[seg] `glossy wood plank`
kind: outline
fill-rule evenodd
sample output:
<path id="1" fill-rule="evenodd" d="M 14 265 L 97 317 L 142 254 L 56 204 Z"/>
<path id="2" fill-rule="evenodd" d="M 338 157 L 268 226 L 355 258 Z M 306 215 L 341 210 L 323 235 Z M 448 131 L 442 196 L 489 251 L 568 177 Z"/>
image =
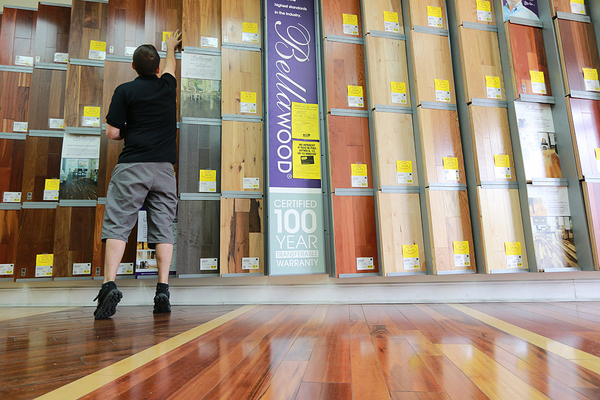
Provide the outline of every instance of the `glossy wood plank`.
<path id="1" fill-rule="evenodd" d="M 414 26 L 419 26 L 428 27 L 428 6 L 433 7 L 440 7 L 442 14 L 442 25 L 439 29 L 448 29 L 447 22 L 447 17 L 445 0 L 429 0 L 425 1 L 419 0 L 409 0 L 409 7 L 410 25 L 411 29 L 414 29 Z"/>
<path id="2" fill-rule="evenodd" d="M 491 21 L 487 21 L 483 19 L 478 19 L 478 6 L 476 0 L 456 0 L 455 3 L 457 23 L 460 27 L 464 22 L 469 22 L 490 25 L 495 25 L 496 23 L 494 7 L 493 0 L 487 0 L 489 3 L 491 15 Z"/>
<path id="3" fill-rule="evenodd" d="M 73 0 L 71 11 L 71 23 L 69 39 L 69 55 L 70 59 L 89 59 L 90 40 L 106 42 L 107 32 L 107 17 L 108 3 L 91 2 L 80 0 Z"/>
<path id="4" fill-rule="evenodd" d="M 385 193 L 377 192 L 379 233 L 382 258 L 381 266 L 385 275 L 418 271 L 425 271 L 425 259 L 419 194 Z M 419 263 L 416 268 L 409 266 L 404 267 L 403 245 L 418 245 L 418 251 Z"/>
<path id="5" fill-rule="evenodd" d="M 513 87 L 516 98 L 523 94 L 534 94 L 532 90 L 530 71 L 538 71 L 544 73 L 547 95 L 548 97 L 552 95 L 544 45 L 543 35 L 541 29 L 523 25 L 513 24 L 506 22 L 505 25 L 511 65 L 511 71 L 513 79 Z"/>
<path id="6" fill-rule="evenodd" d="M 153 44 L 159 51 L 167 49 L 162 47 L 163 32 L 173 32 L 177 29 L 181 29 L 182 11 L 182 0 L 146 0 L 145 23 L 145 38 L 143 42 Z"/>
<path id="7" fill-rule="evenodd" d="M 23 209 L 20 216 L 17 246 L 17 257 L 15 265 L 15 276 L 17 279 L 24 278 L 34 278 L 36 271 L 36 256 L 39 254 L 53 254 L 54 248 L 54 235 L 55 227 L 56 209 Z"/>
<path id="8" fill-rule="evenodd" d="M 399 27 L 398 32 L 392 32 L 395 33 L 403 34 L 404 32 L 403 18 L 401 0 L 378 0 L 380 1 L 368 2 L 361 2 L 362 6 L 362 17 L 364 21 L 365 29 L 365 35 L 370 33 L 372 31 L 386 32 L 384 12 L 393 12 L 397 13 Z"/>
<path id="9" fill-rule="evenodd" d="M 285 361 L 309 361 L 330 306 L 328 305 L 319 305 L 309 320 L 304 326 L 298 337 L 290 349 L 286 356 Z"/>
<path id="10" fill-rule="evenodd" d="M 596 157 L 596 149 L 600 147 L 600 101 L 568 98 L 566 102 L 571 126 L 571 135 L 573 140 L 576 162 L 580 180 L 587 176 L 600 175 L 600 163 Z"/>
<path id="11" fill-rule="evenodd" d="M 181 124 L 180 129 L 179 152 L 179 161 L 180 167 L 178 177 L 179 187 L 179 193 L 196 193 L 200 192 L 200 170 L 207 170 L 216 171 L 216 193 L 221 193 L 221 128 L 218 126 L 208 126 L 185 124 Z"/>
<path id="12" fill-rule="evenodd" d="M 26 141 L 24 140 L 8 139 L 0 139 L 0 193 L 3 197 L 4 192 L 20 192 L 22 184 Z"/>
<path id="13" fill-rule="evenodd" d="M 466 183 L 466 178 L 458 118 L 458 113 L 454 111 L 427 109 L 419 108 L 418 112 L 419 120 L 419 127 L 421 139 L 421 147 L 424 164 L 425 175 L 424 179 L 427 186 L 431 183 Z M 455 175 L 446 175 L 444 167 L 444 157 L 457 158 L 459 180 L 452 179 L 452 180 L 445 178 L 455 178 Z"/>
<path id="14" fill-rule="evenodd" d="M 35 35 L 37 15 L 37 11 L 29 9 L 13 8 L 9 6 L 4 6 L 2 16 L 2 29 L 0 33 L 0 47 L 3 51 L 0 55 L 0 65 L 16 65 L 15 61 L 17 56 L 33 57 L 35 46 Z"/>
<path id="15" fill-rule="evenodd" d="M 326 92 L 328 109 L 342 109 L 363 110 L 367 110 L 367 96 L 364 61 L 364 50 L 362 45 L 348 43 L 324 41 L 325 53 L 325 71 L 327 87 Z M 348 86 L 358 86 L 362 87 L 363 93 L 363 107 L 350 107 L 348 101 Z"/>
<path id="16" fill-rule="evenodd" d="M 331 186 L 332 190 L 339 188 L 352 188 L 352 164 L 364 164 L 367 168 L 367 186 L 364 188 L 372 188 L 372 173 L 370 152 L 368 118 L 336 116 L 329 115 L 327 118 L 328 123 L 329 137 L 331 172 Z"/>
<path id="17" fill-rule="evenodd" d="M 551 134 L 541 133 L 525 130 L 519 131 L 523 158 L 524 168 L 527 181 L 530 181 L 534 178 L 562 178 L 560 155 L 560 150 Z"/>
<path id="18" fill-rule="evenodd" d="M 255 44 L 260 47 L 262 41 L 261 10 L 261 4 L 259 0 L 221 0 L 221 7 L 222 43 L 247 44 Z M 254 43 L 243 40 L 243 23 L 257 24 L 258 38 L 258 43 Z"/>
<path id="19" fill-rule="evenodd" d="M 377 105 L 400 106 L 405 106 L 410 107 L 411 103 L 408 76 L 408 68 L 406 52 L 406 45 L 404 41 L 399 40 L 376 37 L 369 35 L 366 38 L 366 54 L 369 73 L 369 80 L 368 91 L 372 108 Z M 394 103 L 392 100 L 391 82 L 404 83 L 406 92 L 406 104 Z"/>
<path id="20" fill-rule="evenodd" d="M 54 256 L 53 277 L 66 277 L 77 276 L 73 274 L 73 263 L 87 263 L 91 264 L 93 260 L 93 242 L 95 218 L 96 211 L 94 207 L 61 207 L 59 206 L 56 211 L 56 220 L 54 238 Z"/>
<path id="21" fill-rule="evenodd" d="M 220 264 L 220 274 L 264 273 L 264 238 L 263 203 L 262 199 L 244 199 L 222 198 L 221 203 L 220 245 L 221 249 Z M 259 269 L 242 269 L 243 258 L 259 258 Z"/>
<path id="22" fill-rule="evenodd" d="M 17 245 L 19 224 L 20 210 L 0 210 L 0 264 L 15 264 L 17 257 Z M 0 278 L 14 278 L 16 275 L 13 268 L 13 275 L 8 275 L 0 274 Z"/>
<path id="23" fill-rule="evenodd" d="M 353 37 L 363 37 L 362 28 L 362 19 L 360 9 L 360 0 L 333 0 L 333 1 L 322 2 L 322 12 L 323 26 L 322 31 L 325 38 L 330 35 L 335 35 Z M 343 14 L 352 15 L 356 16 L 357 20 L 358 30 L 358 35 L 344 33 L 344 23 Z"/>
<path id="24" fill-rule="evenodd" d="M 14 132 L 14 122 L 27 122 L 29 114 L 30 91 L 32 78 L 32 74 L 15 72 L 0 71 L 0 132 Z"/>
<path id="25" fill-rule="evenodd" d="M 85 66 L 69 64 L 67 71 L 65 101 L 65 110 L 64 115 L 65 123 L 65 127 L 81 127 L 84 113 L 84 107 L 102 107 L 103 98 L 104 68 L 100 67 Z M 101 119 L 101 123 L 105 122 Z"/>
<path id="26" fill-rule="evenodd" d="M 485 271 L 489 273 L 500 270 L 509 270 L 514 267 L 528 270 L 528 266 L 520 203 L 517 189 L 484 189 L 478 186 L 477 190 L 481 232 L 483 246 Z M 521 247 L 522 265 L 510 267 L 507 263 L 506 248 L 506 243 L 513 243 L 518 241 Z"/>
<path id="27" fill-rule="evenodd" d="M 55 53 L 68 53 L 68 48 L 70 28 L 71 8 L 67 6 L 61 6 L 42 3 L 38 5 L 35 33 L 35 47 L 34 52 L 35 58 L 35 62 L 50 63 L 54 63 L 54 57 Z"/>
<path id="28" fill-rule="evenodd" d="M 145 36 L 146 0 L 116 0 L 108 2 L 107 19 L 107 31 L 106 35 L 107 49 L 107 54 L 121 56 L 125 55 L 126 46 L 135 48 L 142 44 L 146 43 Z"/>
<path id="29" fill-rule="evenodd" d="M 591 246 L 594 259 L 594 269 L 597 270 L 600 268 L 600 258 L 599 260 L 600 252 L 600 184 L 598 183 L 582 182 L 582 186 L 586 209 L 586 213 L 590 235 Z"/>
<path id="30" fill-rule="evenodd" d="M 550 6 L 553 17 L 556 16 L 556 12 L 572 13 L 573 11 L 571 4 L 571 0 L 550 0 Z M 586 15 L 589 15 L 589 9 L 590 5 L 588 1 L 584 1 L 585 7 Z"/>
<path id="31" fill-rule="evenodd" d="M 221 108 L 222 114 L 242 114 L 240 106 L 241 102 L 241 92 L 247 92 L 256 93 L 256 113 L 246 113 L 250 115 L 262 116 L 262 74 L 261 69 L 262 61 L 260 52 L 246 51 L 222 48 L 222 101 Z"/>
<path id="32" fill-rule="evenodd" d="M 474 249 L 468 200 L 466 191 L 438 191 L 426 189 L 429 223 L 431 235 L 432 266 L 435 274 L 446 271 L 467 271 L 474 270 L 475 266 Z M 471 266 L 467 267 L 455 266 L 453 245 L 454 241 L 459 242 L 468 241 Z"/>
<path id="33" fill-rule="evenodd" d="M 221 178 L 223 191 L 261 191 L 264 187 L 264 182 L 263 173 L 264 169 L 263 156 L 263 138 L 262 125 L 258 123 L 230 121 L 223 121 L 222 154 L 221 166 L 222 170 Z M 248 185 L 244 187 L 244 178 L 258 178 L 259 188 L 253 188 Z"/>
<path id="34" fill-rule="evenodd" d="M 417 32 L 412 32 L 410 36 L 411 38 L 412 57 L 415 85 L 415 95 L 418 106 L 424 101 L 436 102 L 436 97 L 435 80 L 448 80 L 450 89 L 450 103 L 456 104 L 455 90 L 449 41 L 447 37 Z"/>
<path id="35" fill-rule="evenodd" d="M 63 139 L 56 137 L 48 137 L 28 136 L 25 145 L 25 162 L 23 171 L 22 196 L 22 201 L 30 201 L 39 202 L 44 201 L 44 197 L 45 183 L 46 179 L 60 179 L 61 171 L 61 156 Z"/>
<path id="36" fill-rule="evenodd" d="M 333 195 L 333 213 L 335 244 L 336 275 L 347 274 L 373 273 L 379 271 L 375 221 L 374 198 L 369 196 L 339 196 Z M 358 270 L 357 258 L 373 258 L 373 269 Z"/>
<path id="37" fill-rule="evenodd" d="M 32 75 L 32 80 L 30 93 L 29 116 L 29 129 L 34 130 L 50 130 L 50 125 L 49 119 L 64 119 L 65 93 L 67 71 L 44 69 L 35 68 Z"/>
<path id="38" fill-rule="evenodd" d="M 221 41 L 221 25 L 222 21 L 221 12 L 222 1 L 202 0 L 183 0 L 182 7 L 182 40 L 183 48 L 188 47 L 212 47 L 210 46 L 202 46 L 202 37 L 217 39 L 216 45 L 220 47 Z"/>

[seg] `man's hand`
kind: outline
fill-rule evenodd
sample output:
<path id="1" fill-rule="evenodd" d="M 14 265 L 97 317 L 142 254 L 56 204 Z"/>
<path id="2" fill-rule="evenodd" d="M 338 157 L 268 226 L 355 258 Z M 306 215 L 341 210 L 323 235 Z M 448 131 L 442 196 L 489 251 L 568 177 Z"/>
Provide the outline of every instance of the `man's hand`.
<path id="1" fill-rule="evenodd" d="M 161 74 L 168 73 L 175 77 L 176 64 L 175 53 L 175 48 L 181 44 L 181 33 L 179 29 L 175 30 L 166 41 L 167 47 L 167 51 L 165 67 Z"/>
<path id="2" fill-rule="evenodd" d="M 181 43 L 181 36 L 182 34 L 178 28 L 176 31 L 172 32 L 171 36 L 167 39 L 166 43 L 167 47 L 167 51 L 170 49 L 174 51 Z"/>

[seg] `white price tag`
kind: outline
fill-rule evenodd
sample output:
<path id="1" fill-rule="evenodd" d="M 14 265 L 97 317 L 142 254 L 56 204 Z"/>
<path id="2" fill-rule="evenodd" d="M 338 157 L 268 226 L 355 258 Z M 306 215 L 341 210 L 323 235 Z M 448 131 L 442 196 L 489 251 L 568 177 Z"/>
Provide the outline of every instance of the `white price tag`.
<path id="1" fill-rule="evenodd" d="M 91 50 L 91 48 L 89 51 L 88 58 L 94 60 L 105 60 L 106 58 L 106 51 Z"/>
<path id="2" fill-rule="evenodd" d="M 405 93 L 392 93 L 392 103 L 397 104 L 407 104 L 407 94 Z"/>
<path id="3" fill-rule="evenodd" d="M 69 59 L 69 54 L 67 53 L 54 53 L 54 62 L 63 63 L 68 63 Z"/>
<path id="4" fill-rule="evenodd" d="M 357 271 L 370 270 L 374 270 L 374 258 L 372 257 L 357 257 L 356 260 Z"/>
<path id="5" fill-rule="evenodd" d="M 49 118 L 49 124 L 48 122 L 49 129 L 64 129 L 64 119 Z"/>
<path id="6" fill-rule="evenodd" d="M 243 188 L 246 189 L 259 189 L 260 187 L 260 183 L 259 178 L 243 178 Z"/>
<path id="7" fill-rule="evenodd" d="M 137 48 L 135 47 L 126 46 L 124 51 L 124 55 L 129 56 L 133 56 L 134 53 Z"/>
<path id="8" fill-rule="evenodd" d="M 495 177 L 498 179 L 511 179 L 512 177 L 511 168 L 509 167 L 500 167 L 494 166 L 495 172 Z"/>
<path id="9" fill-rule="evenodd" d="M 201 37 L 201 46 L 203 47 L 207 47 L 218 48 L 218 38 L 210 37 Z"/>
<path id="10" fill-rule="evenodd" d="M 523 267 L 523 263 L 522 256 L 520 255 L 506 255 L 507 267 L 510 268 L 521 268 Z"/>
<path id="11" fill-rule="evenodd" d="M 546 84 L 542 82 L 531 82 L 532 88 L 532 92 L 535 94 L 547 94 Z"/>
<path id="12" fill-rule="evenodd" d="M 33 57 L 25 56 L 16 56 L 15 61 L 15 65 L 22 66 L 33 66 L 34 64 L 34 59 Z"/>
<path id="13" fill-rule="evenodd" d="M 214 271 L 218 269 L 218 259 L 214 258 L 201 258 L 200 261 L 200 270 L 203 271 L 208 271 L 206 270 Z"/>
<path id="14" fill-rule="evenodd" d="M 366 176 L 352 176 L 352 187 L 356 187 L 360 188 L 367 187 L 368 185 L 368 177 Z"/>
<path id="15" fill-rule="evenodd" d="M 52 271 L 53 267 L 51 266 L 36 266 L 35 273 L 35 277 L 52 277 Z"/>
<path id="16" fill-rule="evenodd" d="M 216 182 L 212 181 L 200 181 L 199 184 L 199 192 L 204 192 L 215 193 L 216 191 L 216 186 L 217 188 Z"/>
<path id="17" fill-rule="evenodd" d="M 14 264 L 0 264 L 0 275 L 13 275 L 14 273 Z"/>
<path id="18" fill-rule="evenodd" d="M 100 127 L 100 119 L 99 117 L 95 117 L 83 116 L 82 119 L 82 127 Z"/>
<path id="19" fill-rule="evenodd" d="M 25 133 L 28 132 L 28 122 L 20 122 L 14 121 L 13 124 L 13 131 L 16 132 L 21 132 Z"/>
<path id="20" fill-rule="evenodd" d="M 459 175 L 459 170 L 451 169 L 444 169 L 444 179 L 448 181 L 451 181 L 456 182 L 460 180 Z"/>
<path id="21" fill-rule="evenodd" d="M 260 268 L 259 265 L 259 258 L 248 258 L 244 257 L 243 259 L 242 257 L 242 269 L 245 270 L 257 270 Z"/>
<path id="22" fill-rule="evenodd" d="M 584 15 L 586 14 L 586 8 L 583 0 L 577 0 L 573 1 L 573 0 L 570 2 L 571 8 L 571 12 L 575 14 L 579 14 Z"/>
<path id="23" fill-rule="evenodd" d="M 397 183 L 400 184 L 412 184 L 413 182 L 413 174 L 411 173 L 401 172 L 397 172 Z"/>
<path id="24" fill-rule="evenodd" d="M 59 200 L 59 190 L 44 190 L 43 200 L 46 201 L 55 201 Z"/>
<path id="25" fill-rule="evenodd" d="M 258 33 L 254 33 L 244 32 L 242 34 L 242 40 L 243 42 L 254 43 L 258 43 Z"/>
<path id="26" fill-rule="evenodd" d="M 90 275 L 91 273 L 91 263 L 74 263 L 73 266 L 73 270 L 72 275 Z"/>
<path id="27" fill-rule="evenodd" d="M 132 263 L 120 263 L 117 272 L 118 275 L 132 275 L 134 272 L 134 264 Z"/>
<path id="28" fill-rule="evenodd" d="M 21 192 L 4 192 L 3 195 L 3 202 L 6 203 L 20 203 L 21 201 Z"/>

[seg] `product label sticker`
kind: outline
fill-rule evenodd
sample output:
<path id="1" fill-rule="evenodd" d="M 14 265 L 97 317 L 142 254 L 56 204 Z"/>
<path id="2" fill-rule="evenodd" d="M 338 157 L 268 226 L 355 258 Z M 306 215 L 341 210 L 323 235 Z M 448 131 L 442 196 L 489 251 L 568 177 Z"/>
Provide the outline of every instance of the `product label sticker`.
<path id="1" fill-rule="evenodd" d="M 584 15 L 586 14 L 586 9 L 585 7 L 584 0 L 571 0 L 570 4 L 571 6 L 571 12 L 575 14 L 579 14 Z"/>
<path id="2" fill-rule="evenodd" d="M 200 270 L 203 271 L 214 271 L 218 270 L 218 259 L 214 258 L 201 258 L 200 261 Z"/>
<path id="3" fill-rule="evenodd" d="M 454 157 L 443 157 L 444 179 L 448 181 L 456 182 L 460 180 L 459 171 L 459 167 L 458 158 Z"/>
<path id="4" fill-rule="evenodd" d="M 14 121 L 13 124 L 13 131 L 16 132 L 21 132 L 25 133 L 28 132 L 28 122 L 20 122 Z"/>
<path id="5" fill-rule="evenodd" d="M 69 59 L 69 54 L 67 53 L 62 53 L 56 52 L 58 53 L 54 53 L 54 62 L 61 63 L 68 63 Z"/>
<path id="6" fill-rule="evenodd" d="M 357 271 L 372 270 L 374 270 L 374 258 L 372 257 L 357 257 L 356 260 Z"/>
<path id="7" fill-rule="evenodd" d="M 507 264 L 507 268 L 522 268 L 523 266 L 522 254 L 521 243 L 519 242 L 505 242 L 505 252 Z"/>
<path id="8" fill-rule="evenodd" d="M 343 33 L 346 34 L 353 35 L 357 35 L 359 34 L 358 29 L 358 19 L 357 15 L 349 14 L 343 14 Z"/>
<path id="9" fill-rule="evenodd" d="M 495 172 L 495 177 L 499 179 L 511 179 L 512 177 L 510 165 L 510 159 L 509 155 L 502 155 L 494 154 Z"/>
<path id="10" fill-rule="evenodd" d="M 403 266 L 404 270 L 420 270 L 419 251 L 417 243 L 412 245 L 402 245 L 403 261 Z"/>
<path id="11" fill-rule="evenodd" d="M 318 104 L 301 103 L 297 102 L 292 102 L 292 139 L 319 140 L 319 113 Z"/>
<path id="12" fill-rule="evenodd" d="M 544 72 L 542 71 L 534 71 L 530 70 L 531 83 L 532 87 L 532 92 L 535 94 L 547 94 Z"/>
<path id="13" fill-rule="evenodd" d="M 14 264 L 0 264 L 0 275 L 13 275 L 14 273 Z"/>
<path id="14" fill-rule="evenodd" d="M 48 124 L 49 129 L 64 129 L 64 119 L 50 118 L 49 117 Z"/>
<path id="15" fill-rule="evenodd" d="M 399 31 L 399 22 L 398 13 L 396 12 L 385 11 L 383 12 L 384 22 L 384 28 L 385 32 L 389 32 L 398 33 Z"/>
<path id="16" fill-rule="evenodd" d="M 361 188 L 368 187 L 368 169 L 366 164 L 351 164 L 352 187 L 357 187 Z"/>
<path id="17" fill-rule="evenodd" d="M 469 245 L 468 241 L 453 241 L 454 263 L 454 267 L 470 267 L 470 256 Z"/>
<path id="18" fill-rule="evenodd" d="M 413 174 L 412 161 L 408 160 L 396 160 L 397 180 L 397 184 L 413 184 Z"/>
<path id="19" fill-rule="evenodd" d="M 120 263 L 118 269 L 117 274 L 120 275 L 132 275 L 134 272 L 134 263 Z"/>
<path id="20" fill-rule="evenodd" d="M 486 76 L 485 79 L 486 79 L 487 97 L 489 99 L 502 99 L 501 84 L 500 77 L 492 76 Z"/>
<path id="21" fill-rule="evenodd" d="M 357 86 L 347 85 L 348 97 L 348 107 L 364 107 L 363 89 L 362 86 Z"/>
<path id="22" fill-rule="evenodd" d="M 242 37 L 242 41 L 244 42 L 256 44 L 259 42 L 258 29 L 258 24 L 256 23 L 251 23 L 243 22 Z"/>
<path id="23" fill-rule="evenodd" d="M 451 102 L 450 88 L 448 80 L 445 80 L 435 79 L 436 101 L 441 102 Z"/>
<path id="24" fill-rule="evenodd" d="M 391 93 L 392 103 L 396 104 L 400 104 L 407 105 L 407 97 L 406 86 L 405 82 L 397 82 L 391 81 Z"/>
<path id="25" fill-rule="evenodd" d="M 321 179 L 320 150 L 320 142 L 312 142 L 293 140 L 293 178 L 298 179 Z"/>
<path id="26" fill-rule="evenodd" d="M 218 38 L 212 37 L 201 37 L 201 46 L 203 47 L 207 47 L 218 48 Z"/>
<path id="27" fill-rule="evenodd" d="M 478 0 L 476 1 L 477 5 L 477 13 L 478 21 L 487 22 L 492 22 L 492 18 L 491 7 L 490 1 L 484 0 Z"/>
<path id="28" fill-rule="evenodd" d="M 243 257 L 242 260 L 242 269 L 245 270 L 257 270 L 260 268 L 259 263 L 259 258 Z"/>
<path id="29" fill-rule="evenodd" d="M 595 155 L 597 167 L 598 171 L 600 171 L 600 148 L 595 148 L 594 151 L 595 151 Z"/>
<path id="30" fill-rule="evenodd" d="M 34 59 L 33 57 L 25 56 L 16 56 L 15 59 L 15 65 L 22 66 L 28 66 L 30 67 L 34 65 Z"/>
<path id="31" fill-rule="evenodd" d="M 240 98 L 240 113 L 248 113 L 257 114 L 257 92 L 246 92 L 242 91 Z"/>
<path id="32" fill-rule="evenodd" d="M 443 26 L 442 16 L 443 18 L 441 7 L 427 6 L 428 24 L 428 26 L 442 28 Z"/>
<path id="33" fill-rule="evenodd" d="M 129 56 L 133 56 L 134 53 L 137 48 L 138 47 L 134 47 L 126 46 L 124 51 L 124 55 Z"/>
<path id="34" fill-rule="evenodd" d="M 45 182 L 44 196 L 43 199 L 45 201 L 57 201 L 59 196 L 60 179 L 46 179 Z"/>
<path id="35" fill-rule="evenodd" d="M 200 170 L 199 179 L 199 192 L 206 192 L 215 193 L 217 185 L 216 186 L 217 171 L 213 170 Z"/>
<path id="36" fill-rule="evenodd" d="M 167 51 L 167 46 L 166 42 L 171 36 L 172 32 L 163 31 L 162 34 L 161 51 Z"/>
<path id="37" fill-rule="evenodd" d="M 100 123 L 101 107 L 85 106 L 82 118 L 82 127 L 100 127 Z"/>
<path id="38" fill-rule="evenodd" d="M 89 59 L 98 60 L 105 60 L 106 58 L 106 42 L 100 41 L 91 40 L 90 45 L 88 57 Z"/>
<path id="39" fill-rule="evenodd" d="M 91 263 L 73 263 L 72 275 L 90 275 L 91 273 Z"/>
<path id="40" fill-rule="evenodd" d="M 35 277 L 52 277 L 52 273 L 53 267 L 51 266 L 36 266 L 35 271 Z"/>
<path id="41" fill-rule="evenodd" d="M 260 179 L 257 177 L 244 177 L 243 180 L 243 189 L 260 189 Z"/>
<path id="42" fill-rule="evenodd" d="M 6 203 L 20 203 L 21 201 L 21 192 L 4 192 L 3 195 L 3 202 Z"/>
<path id="43" fill-rule="evenodd" d="M 52 271 L 54 254 L 36 254 L 36 264 L 35 277 L 52 277 Z"/>
<path id="44" fill-rule="evenodd" d="M 583 68 L 583 72 L 585 84 L 585 91 L 600 91 L 600 84 L 597 69 L 587 68 Z"/>

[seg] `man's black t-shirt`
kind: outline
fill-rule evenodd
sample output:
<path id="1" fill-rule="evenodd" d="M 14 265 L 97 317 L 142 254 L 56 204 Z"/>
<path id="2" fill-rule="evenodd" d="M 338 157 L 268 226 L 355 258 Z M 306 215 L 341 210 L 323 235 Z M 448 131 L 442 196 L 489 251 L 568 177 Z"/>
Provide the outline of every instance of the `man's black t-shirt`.
<path id="1" fill-rule="evenodd" d="M 139 76 L 133 81 L 120 85 L 115 90 L 106 119 L 107 123 L 116 128 L 120 129 L 124 138 L 125 146 L 118 159 L 118 163 L 153 162 L 169 162 L 175 164 L 177 160 L 176 138 L 177 130 L 176 88 L 177 84 L 175 77 L 168 73 L 164 73 L 160 78 L 155 75 L 149 76 Z"/>

